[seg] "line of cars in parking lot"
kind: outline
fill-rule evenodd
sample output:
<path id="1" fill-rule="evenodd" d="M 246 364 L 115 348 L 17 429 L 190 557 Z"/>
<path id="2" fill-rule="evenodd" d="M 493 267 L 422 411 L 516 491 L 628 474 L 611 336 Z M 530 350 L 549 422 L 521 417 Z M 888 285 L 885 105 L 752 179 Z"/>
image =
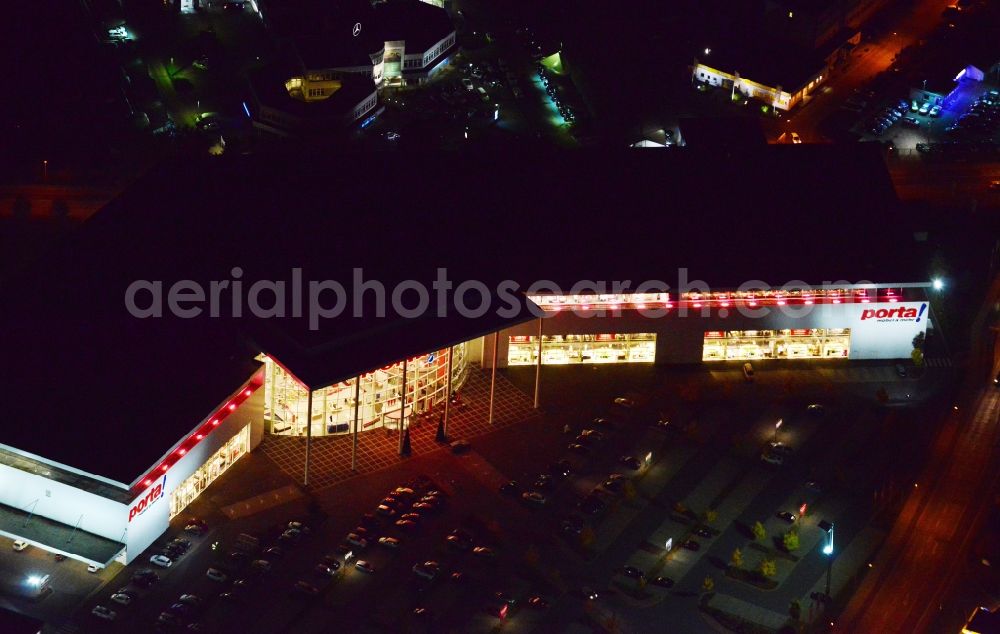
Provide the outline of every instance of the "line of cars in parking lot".
<path id="1" fill-rule="evenodd" d="M 960 115 L 956 122 L 944 130 L 945 134 L 963 137 L 979 136 L 987 137 L 993 134 L 1000 125 L 1000 91 L 990 90 L 974 100 L 967 111 Z"/>
<path id="2" fill-rule="evenodd" d="M 870 135 L 879 136 L 894 124 L 898 122 L 903 126 L 916 129 L 920 127 L 921 123 L 914 115 L 928 116 L 935 118 L 940 116 L 941 108 L 936 105 L 932 105 L 927 102 L 919 103 L 915 100 L 909 101 L 901 99 L 898 103 L 886 107 L 874 115 L 867 121 L 865 128 Z"/>

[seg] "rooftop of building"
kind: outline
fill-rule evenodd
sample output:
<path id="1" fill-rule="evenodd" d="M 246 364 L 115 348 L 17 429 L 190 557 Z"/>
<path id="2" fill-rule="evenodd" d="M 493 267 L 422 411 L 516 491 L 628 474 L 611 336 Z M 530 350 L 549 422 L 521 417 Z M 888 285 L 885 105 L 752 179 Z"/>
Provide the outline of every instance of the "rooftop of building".
<path id="1" fill-rule="evenodd" d="M 385 41 L 398 40 L 405 40 L 408 53 L 425 52 L 455 29 L 447 12 L 443 9 L 418 0 L 390 0 L 375 5 L 375 17 L 378 30 Z"/>
<path id="2" fill-rule="evenodd" d="M 6 634 L 40 634 L 44 625 L 44 621 L 11 610 L 5 607 L 0 606 L 0 630 Z"/>
<path id="3" fill-rule="evenodd" d="M 302 74 L 292 70 L 288 66 L 274 64 L 252 70 L 248 74 L 248 80 L 252 91 L 260 103 L 287 113 L 304 120 L 313 119 L 326 119 L 346 115 L 377 90 L 372 77 L 355 74 L 346 74 L 338 79 L 341 85 L 338 89 L 325 99 L 307 102 L 291 97 L 284 84 L 290 77 Z"/>
<path id="4" fill-rule="evenodd" d="M 774 40 L 770 38 L 747 38 L 742 41 L 735 39 L 728 39 L 719 46 L 713 46 L 706 56 L 702 50 L 695 56 L 699 63 L 727 73 L 738 73 L 741 78 L 754 81 L 769 87 L 781 86 L 785 92 L 794 93 L 824 69 L 825 63 L 822 54 L 802 46 Z"/>
<path id="5" fill-rule="evenodd" d="M 679 268 L 717 288 L 735 288 L 748 279 L 779 285 L 796 279 L 815 284 L 831 281 L 905 282 L 926 280 L 922 257 L 909 233 L 908 217 L 900 213 L 878 149 L 870 146 L 764 146 L 751 153 L 675 150 L 644 152 L 473 151 L 451 154 L 397 151 L 395 164 L 428 168 L 395 170 L 389 182 L 377 155 L 337 151 L 225 157 L 209 162 L 178 160 L 150 172 L 19 276 L 0 285 L 0 383 L 8 394 L 1 443 L 83 471 L 129 484 L 243 384 L 258 366 L 252 359 L 260 350 L 273 355 L 306 383 L 316 388 L 395 361 L 469 339 L 528 318 L 525 306 L 502 317 L 492 310 L 477 319 L 460 317 L 451 302 L 446 316 L 376 316 L 371 291 L 363 297 L 363 317 L 353 317 L 353 302 L 345 313 L 311 327 L 307 317 L 226 318 L 230 300 L 222 293 L 222 317 L 139 319 L 127 314 L 124 290 L 135 280 L 163 280 L 164 294 L 176 280 L 226 281 L 239 266 L 246 289 L 257 280 L 291 281 L 297 267 L 304 281 L 338 280 L 352 298 L 354 270 L 391 290 L 404 280 L 419 280 L 430 290 L 441 266 L 454 284 L 476 279 L 489 287 L 492 307 L 505 306 L 496 285 L 507 279 L 524 289 L 537 280 L 552 280 L 568 291 L 577 280 L 664 280 L 676 289 Z"/>
<path id="6" fill-rule="evenodd" d="M 766 139 L 758 117 L 754 115 L 737 117 L 684 117 L 679 120 L 678 127 L 686 145 L 693 148 L 718 149 L 757 148 L 766 145 Z"/>

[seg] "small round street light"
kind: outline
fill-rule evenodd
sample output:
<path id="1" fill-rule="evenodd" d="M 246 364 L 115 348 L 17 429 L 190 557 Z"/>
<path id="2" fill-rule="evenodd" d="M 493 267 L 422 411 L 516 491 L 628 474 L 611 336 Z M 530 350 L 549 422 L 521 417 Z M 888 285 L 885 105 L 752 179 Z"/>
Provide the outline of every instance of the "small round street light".
<path id="1" fill-rule="evenodd" d="M 944 288 L 944 282 L 941 278 L 936 278 L 932 280 L 932 285 L 934 290 L 939 291 Z"/>

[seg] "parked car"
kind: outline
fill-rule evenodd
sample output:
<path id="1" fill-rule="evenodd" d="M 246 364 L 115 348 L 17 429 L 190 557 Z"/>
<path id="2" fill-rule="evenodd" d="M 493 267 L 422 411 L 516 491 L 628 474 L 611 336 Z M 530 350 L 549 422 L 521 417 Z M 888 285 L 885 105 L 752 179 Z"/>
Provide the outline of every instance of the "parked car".
<path id="1" fill-rule="evenodd" d="M 12 545 L 13 550 L 19 552 L 23 551 L 27 548 L 29 544 L 25 541 L 21 539 L 15 539 Z"/>
<path id="2" fill-rule="evenodd" d="M 417 576 L 427 580 L 434 580 L 440 571 L 440 565 L 435 561 L 426 561 L 423 563 L 418 563 L 413 566 L 412 570 Z"/>
<path id="3" fill-rule="evenodd" d="M 91 610 L 92 615 L 103 620 L 112 621 L 116 619 L 117 613 L 106 606 L 98 605 Z"/>
<path id="4" fill-rule="evenodd" d="M 512 480 L 503 484 L 499 487 L 499 491 L 504 494 L 509 495 L 518 495 L 520 492 L 520 487 L 517 482 Z"/>
<path id="5" fill-rule="evenodd" d="M 550 607 L 549 602 L 544 599 L 540 596 L 531 596 L 527 601 L 527 605 L 533 608 L 538 609 L 546 609 Z"/>
<path id="6" fill-rule="evenodd" d="M 228 579 L 228 575 L 223 571 L 219 569 L 214 567 L 210 567 L 206 572 L 206 577 L 213 581 L 220 582 L 224 582 Z"/>
<path id="7" fill-rule="evenodd" d="M 367 540 L 355 533 L 349 533 L 345 541 L 352 546 L 359 548 L 366 548 L 368 544 Z"/>
<path id="8" fill-rule="evenodd" d="M 521 497 L 524 502 L 530 505 L 542 506 L 546 504 L 548 498 L 536 491 L 523 492 Z"/>
<path id="9" fill-rule="evenodd" d="M 700 543 L 694 540 L 690 539 L 684 542 L 680 545 L 687 550 L 696 551 L 700 550 Z"/>
<path id="10" fill-rule="evenodd" d="M 634 400 L 628 397 L 616 397 L 613 402 L 615 405 L 626 408 L 633 408 L 636 404 Z"/>
<path id="11" fill-rule="evenodd" d="M 794 450 L 789 446 L 781 442 L 769 442 L 769 453 L 782 455 L 787 456 L 792 454 Z"/>
<path id="12" fill-rule="evenodd" d="M 162 554 L 157 554 L 150 557 L 149 561 L 155 565 L 165 568 L 169 568 L 173 562 L 170 558 Z"/>
<path id="13" fill-rule="evenodd" d="M 621 572 L 624 576 L 629 578 L 636 579 L 645 579 L 645 575 L 642 571 L 637 568 L 633 566 L 624 566 Z"/>
<path id="14" fill-rule="evenodd" d="M 358 560 L 355 564 L 355 568 L 360 571 L 369 574 L 374 574 L 376 571 L 375 567 L 369 562 L 365 560 Z"/>
<path id="15" fill-rule="evenodd" d="M 298 580 L 293 586 L 293 591 L 308 596 L 315 596 L 319 594 L 319 588 L 309 582 L 302 580 Z"/>
<path id="16" fill-rule="evenodd" d="M 797 518 L 795 514 L 785 511 L 776 513 L 776 517 L 790 524 L 795 522 Z"/>
<path id="17" fill-rule="evenodd" d="M 121 605 L 127 606 L 132 602 L 133 598 L 131 594 L 120 592 L 116 592 L 110 596 L 110 600 Z"/>
<path id="18" fill-rule="evenodd" d="M 571 443 L 566 447 L 570 451 L 581 455 L 585 455 L 589 454 L 589 449 L 585 446 L 581 444 L 577 443 Z"/>
<path id="19" fill-rule="evenodd" d="M 653 579 L 650 583 L 657 586 L 667 588 L 673 588 L 674 582 L 671 578 L 662 576 L 658 576 Z"/>
<path id="20" fill-rule="evenodd" d="M 775 454 L 767 452 L 763 452 L 761 455 L 761 460 L 769 464 L 776 465 L 783 465 L 785 459 L 780 455 Z"/>
<path id="21" fill-rule="evenodd" d="M 635 471 L 640 469 L 642 465 L 641 461 L 637 458 L 632 456 L 621 456 L 619 459 L 619 464 L 631 470 Z"/>
<path id="22" fill-rule="evenodd" d="M 385 536 L 378 539 L 378 544 L 385 547 L 393 549 L 397 549 L 401 546 L 401 541 L 394 537 Z"/>

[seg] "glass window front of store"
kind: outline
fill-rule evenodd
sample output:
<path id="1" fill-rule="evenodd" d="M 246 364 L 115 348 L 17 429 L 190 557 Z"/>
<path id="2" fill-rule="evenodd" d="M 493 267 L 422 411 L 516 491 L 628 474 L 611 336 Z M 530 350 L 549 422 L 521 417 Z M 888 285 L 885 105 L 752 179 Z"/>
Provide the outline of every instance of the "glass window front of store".
<path id="1" fill-rule="evenodd" d="M 625 334 L 553 335 L 542 335 L 542 365 L 655 362 L 656 333 L 629 333 Z M 508 366 L 535 365 L 538 359 L 538 336 L 511 336 L 509 341 L 508 358 Z"/>
<path id="2" fill-rule="evenodd" d="M 850 349 L 850 329 L 805 329 L 726 331 L 705 331 L 703 350 L 703 361 L 749 360 L 760 359 L 795 359 L 848 358 Z"/>
<path id="3" fill-rule="evenodd" d="M 402 361 L 313 392 L 312 436 L 323 436 L 349 433 L 353 427 L 356 381 L 360 380 L 359 431 L 366 431 L 380 427 L 398 429 L 401 408 L 402 380 Z M 297 379 L 268 357 L 264 357 L 265 367 L 265 422 L 270 433 L 282 435 L 306 435 L 308 412 L 308 392 Z M 405 417 L 430 414 L 433 408 L 442 406 L 447 396 L 448 348 L 407 361 Z M 467 345 L 463 343 L 453 347 L 452 376 L 452 390 L 459 390 L 467 375 Z"/>
<path id="4" fill-rule="evenodd" d="M 250 439 L 250 425 L 247 425 L 231 438 L 193 474 L 183 482 L 170 494 L 170 517 L 172 518 L 181 512 L 217 478 L 241 457 L 249 451 Z"/>

